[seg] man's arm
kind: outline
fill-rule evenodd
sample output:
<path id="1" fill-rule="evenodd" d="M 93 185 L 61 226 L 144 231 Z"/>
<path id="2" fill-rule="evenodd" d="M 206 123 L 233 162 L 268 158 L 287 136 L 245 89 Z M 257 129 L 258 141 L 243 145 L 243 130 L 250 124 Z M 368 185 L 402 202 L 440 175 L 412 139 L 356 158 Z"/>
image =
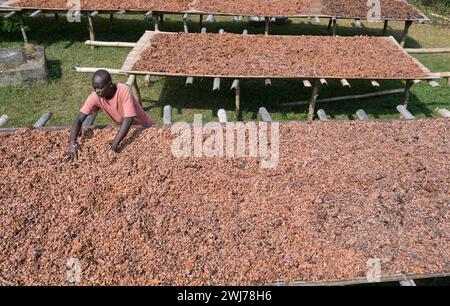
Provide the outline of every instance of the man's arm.
<path id="1" fill-rule="evenodd" d="M 111 147 L 113 151 L 117 152 L 119 144 L 125 137 L 129 131 L 130 127 L 131 127 L 135 117 L 126 117 L 123 122 L 119 131 L 115 138 Z"/>
<path id="2" fill-rule="evenodd" d="M 80 112 L 78 116 L 73 123 L 71 130 L 71 134 L 69 144 L 68 154 L 70 159 L 74 161 L 77 157 L 77 138 L 78 136 L 83 123 L 87 117 L 87 115 L 81 112 Z"/>

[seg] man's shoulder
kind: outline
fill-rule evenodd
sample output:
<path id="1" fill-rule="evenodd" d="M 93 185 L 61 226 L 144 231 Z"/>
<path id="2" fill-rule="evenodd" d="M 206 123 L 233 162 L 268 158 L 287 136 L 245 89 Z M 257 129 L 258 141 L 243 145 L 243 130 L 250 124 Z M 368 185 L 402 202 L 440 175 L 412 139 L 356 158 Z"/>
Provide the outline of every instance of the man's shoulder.
<path id="1" fill-rule="evenodd" d="M 129 91 L 129 89 L 128 85 L 121 83 L 117 83 L 116 85 L 119 90 L 122 91 Z"/>

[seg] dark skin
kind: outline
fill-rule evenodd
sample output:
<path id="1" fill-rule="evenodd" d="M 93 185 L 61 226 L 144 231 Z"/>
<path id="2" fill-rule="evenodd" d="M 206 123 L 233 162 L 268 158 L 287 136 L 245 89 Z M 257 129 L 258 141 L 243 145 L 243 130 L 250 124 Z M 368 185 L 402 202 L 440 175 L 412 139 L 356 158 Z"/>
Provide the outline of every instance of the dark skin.
<path id="1" fill-rule="evenodd" d="M 116 93 L 117 89 L 116 84 L 112 83 L 110 76 L 100 75 L 95 75 L 92 81 L 92 85 L 98 97 L 108 100 L 114 97 Z M 74 160 L 78 158 L 78 151 L 77 138 L 80 132 L 83 123 L 87 117 L 87 115 L 80 112 L 78 116 L 73 123 L 71 133 L 69 144 L 68 153 L 70 160 Z M 111 146 L 111 148 L 114 152 L 118 152 L 118 148 L 121 141 L 125 138 L 129 131 L 135 118 L 136 117 L 125 117 L 117 134 Z"/>

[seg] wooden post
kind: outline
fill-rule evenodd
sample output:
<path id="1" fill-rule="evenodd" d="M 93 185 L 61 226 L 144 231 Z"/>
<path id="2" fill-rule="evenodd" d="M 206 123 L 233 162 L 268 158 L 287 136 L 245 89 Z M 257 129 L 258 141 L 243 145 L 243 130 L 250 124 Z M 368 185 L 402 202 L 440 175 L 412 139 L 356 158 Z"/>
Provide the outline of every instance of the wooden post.
<path id="1" fill-rule="evenodd" d="M 361 109 L 357 111 L 356 114 L 359 120 L 364 121 L 368 121 L 369 119 L 369 118 L 366 112 L 362 109 Z"/>
<path id="2" fill-rule="evenodd" d="M 60 20 L 59 15 L 60 14 L 56 13 L 54 15 L 57 28 L 58 31 L 61 32 Z"/>
<path id="3" fill-rule="evenodd" d="M 45 126 L 51 118 L 52 117 L 52 113 L 48 112 L 45 112 L 34 125 L 34 128 L 41 128 Z"/>
<path id="4" fill-rule="evenodd" d="M 261 118 L 262 121 L 265 122 L 272 122 L 272 119 L 270 114 L 267 110 L 266 108 L 262 107 L 259 110 L 259 114 Z"/>
<path id="5" fill-rule="evenodd" d="M 171 125 L 172 123 L 172 109 L 171 105 L 165 105 L 163 109 L 163 124 L 166 125 Z"/>
<path id="6" fill-rule="evenodd" d="M 332 21 L 333 25 L 332 36 L 336 36 L 337 28 L 337 19 L 333 17 Z"/>
<path id="7" fill-rule="evenodd" d="M 93 17 L 90 15 L 88 15 L 88 28 L 90 36 L 90 40 L 93 41 L 95 41 L 95 35 L 93 23 Z M 92 44 L 91 49 L 95 49 L 95 45 L 94 47 Z"/>
<path id="8" fill-rule="evenodd" d="M 234 80 L 232 85 L 232 89 L 235 89 L 235 103 L 236 108 L 235 110 L 237 122 L 238 120 L 239 122 L 241 113 L 240 114 L 241 109 L 240 108 L 241 104 L 240 89 L 240 81 L 238 80 Z"/>
<path id="9" fill-rule="evenodd" d="M 203 26 L 203 14 L 200 14 L 199 18 L 200 32 Z"/>
<path id="10" fill-rule="evenodd" d="M 22 34 L 25 45 L 29 44 L 28 43 L 28 40 L 24 25 L 23 20 L 22 14 L 20 14 L 19 17 L 19 22 L 21 33 Z"/>
<path id="11" fill-rule="evenodd" d="M 151 75 L 146 75 L 145 78 L 144 83 L 146 87 L 150 87 L 151 83 Z"/>
<path id="12" fill-rule="evenodd" d="M 319 92 L 321 84 L 319 80 L 317 79 L 314 80 L 314 81 L 311 99 L 310 100 L 309 106 L 308 121 L 312 121 L 314 118 L 315 109 L 315 105 L 319 95 Z"/>
<path id="13" fill-rule="evenodd" d="M 141 97 L 140 91 L 138 86 L 137 79 L 136 75 L 132 74 L 130 74 L 128 79 L 127 84 L 131 89 L 133 95 L 139 104 L 142 106 Z"/>
<path id="14" fill-rule="evenodd" d="M 269 35 L 270 27 L 270 18 L 266 17 L 265 18 L 265 35 Z"/>
<path id="15" fill-rule="evenodd" d="M 187 22 L 188 14 L 184 14 L 182 18 L 183 20 L 184 31 L 185 33 L 189 33 L 188 25 Z"/>
<path id="16" fill-rule="evenodd" d="M 409 99 L 410 101 L 411 88 L 413 84 L 413 81 L 411 80 L 406 80 L 405 90 L 404 103 L 404 107 L 406 108 L 408 107 Z"/>
<path id="17" fill-rule="evenodd" d="M 382 36 L 385 36 L 387 32 L 388 26 L 388 20 L 385 20 L 384 23 L 383 31 L 382 32 Z"/>
<path id="18" fill-rule="evenodd" d="M 405 20 L 405 25 L 403 33 L 400 41 L 400 45 L 403 47 L 404 47 L 406 40 L 408 36 L 409 29 L 411 26 L 413 22 L 414 21 L 408 20 L 406 22 Z"/>
<path id="19" fill-rule="evenodd" d="M 111 13 L 109 17 L 109 22 L 108 29 L 109 33 L 111 33 L 113 29 L 114 14 Z"/>
<path id="20" fill-rule="evenodd" d="M 326 113 L 323 109 L 319 109 L 317 112 L 318 118 L 319 116 L 320 121 L 327 121 L 327 117 Z"/>
<path id="21" fill-rule="evenodd" d="M 329 21 L 327 29 L 328 32 L 331 36 L 331 30 L 332 22 L 333 18 L 330 18 Z"/>
<path id="22" fill-rule="evenodd" d="M 158 14 L 154 14 L 153 18 L 154 22 L 154 31 L 159 31 L 159 16 Z"/>

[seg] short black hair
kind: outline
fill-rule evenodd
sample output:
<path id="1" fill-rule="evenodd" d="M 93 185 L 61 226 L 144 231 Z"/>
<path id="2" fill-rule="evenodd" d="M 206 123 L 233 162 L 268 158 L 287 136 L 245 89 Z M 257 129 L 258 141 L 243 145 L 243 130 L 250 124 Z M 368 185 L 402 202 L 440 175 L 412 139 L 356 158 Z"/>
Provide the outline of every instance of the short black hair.
<path id="1" fill-rule="evenodd" d="M 93 82 L 96 78 L 100 78 L 103 82 L 101 83 L 105 83 L 105 84 L 111 81 L 112 81 L 112 79 L 110 73 L 108 71 L 101 69 L 97 71 L 96 71 L 93 76 L 92 80 Z"/>

